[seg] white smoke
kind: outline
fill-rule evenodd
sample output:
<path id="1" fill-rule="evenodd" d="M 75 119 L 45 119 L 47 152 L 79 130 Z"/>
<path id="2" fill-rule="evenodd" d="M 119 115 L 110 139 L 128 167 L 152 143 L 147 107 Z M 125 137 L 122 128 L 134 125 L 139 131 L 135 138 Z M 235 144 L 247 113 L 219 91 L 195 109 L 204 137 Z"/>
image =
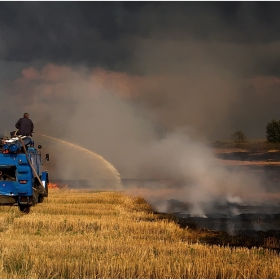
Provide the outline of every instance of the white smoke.
<path id="1" fill-rule="evenodd" d="M 205 204 L 210 205 L 218 202 L 223 203 L 245 197 L 249 201 L 253 202 L 257 200 L 254 194 L 264 191 L 258 178 L 238 170 L 230 171 L 215 157 L 213 152 L 202 139 L 196 139 L 193 128 L 186 127 L 163 133 L 158 133 L 158 125 L 148 117 L 155 115 L 143 104 L 137 103 L 123 97 L 123 87 L 114 88 L 114 83 L 104 84 L 95 72 L 91 73 L 83 69 L 79 71 L 67 68 L 50 65 L 39 71 L 32 69 L 23 73 L 25 77 L 16 82 L 17 98 L 23 89 L 29 90 L 28 105 L 20 107 L 20 103 L 16 103 L 18 112 L 28 111 L 35 124 L 35 130 L 77 144 L 98 154 L 115 166 L 123 178 L 164 180 L 152 186 L 153 194 L 141 190 L 144 197 L 155 205 L 160 204 L 160 209 L 166 211 L 167 204 L 159 201 L 174 199 L 191 204 L 191 214 L 203 216 L 205 211 Z M 59 179 L 85 179 L 90 182 L 99 179 L 105 179 L 109 176 L 104 166 L 100 169 L 101 162 L 88 157 L 81 152 L 42 140 L 51 155 L 51 161 L 49 165 L 51 177 Z M 137 188 L 128 188 L 128 192 L 137 194 Z M 21 116 L 14 115 L 15 121 Z M 166 189 L 170 190 L 164 195 Z"/>

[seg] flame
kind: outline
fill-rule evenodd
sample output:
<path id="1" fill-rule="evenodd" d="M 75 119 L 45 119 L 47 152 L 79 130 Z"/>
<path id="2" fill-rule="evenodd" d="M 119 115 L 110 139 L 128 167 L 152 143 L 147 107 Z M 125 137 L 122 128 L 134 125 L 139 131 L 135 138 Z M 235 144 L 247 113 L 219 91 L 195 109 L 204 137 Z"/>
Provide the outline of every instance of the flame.
<path id="1" fill-rule="evenodd" d="M 51 189 L 64 189 L 68 187 L 68 184 L 63 184 L 53 183 L 49 182 L 48 184 L 48 188 Z"/>
<path id="2" fill-rule="evenodd" d="M 48 187 L 50 189 L 59 189 L 57 185 L 58 184 L 52 183 L 49 182 Z"/>

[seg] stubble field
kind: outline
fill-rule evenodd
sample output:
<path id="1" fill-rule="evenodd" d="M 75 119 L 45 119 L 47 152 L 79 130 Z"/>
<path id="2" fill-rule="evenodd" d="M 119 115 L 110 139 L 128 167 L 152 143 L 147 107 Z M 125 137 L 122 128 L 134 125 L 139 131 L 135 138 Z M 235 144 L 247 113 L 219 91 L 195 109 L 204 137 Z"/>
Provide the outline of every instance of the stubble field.
<path id="1" fill-rule="evenodd" d="M 0 278 L 7 278 L 151 278 L 279 278 L 280 272 L 280 258 L 277 252 L 261 248 L 238 248 L 226 246 L 208 245 L 195 241 L 194 233 L 187 228 L 183 228 L 166 216 L 154 213 L 150 206 L 141 198 L 129 197 L 120 193 L 112 192 L 95 192 L 88 190 L 62 189 L 51 189 L 48 199 L 43 203 L 35 206 L 28 215 L 20 213 L 16 207 L 0 207 L 1 216 L 0 235 Z"/>

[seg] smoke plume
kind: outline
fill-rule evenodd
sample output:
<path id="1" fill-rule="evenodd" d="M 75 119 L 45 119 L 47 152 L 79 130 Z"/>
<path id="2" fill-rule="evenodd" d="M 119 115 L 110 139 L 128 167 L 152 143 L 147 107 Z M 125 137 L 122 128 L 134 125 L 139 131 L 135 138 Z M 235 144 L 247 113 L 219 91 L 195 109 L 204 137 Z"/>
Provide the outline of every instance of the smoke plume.
<path id="1" fill-rule="evenodd" d="M 35 131 L 34 138 L 37 144 L 43 144 L 44 150 L 50 154 L 51 161 L 45 165 L 50 172 L 50 178 L 66 180 L 86 180 L 95 187 L 116 189 L 116 177 L 107 165 L 106 161 L 113 165 L 118 171 L 123 179 L 138 179 L 142 182 L 152 182 L 148 188 L 141 188 L 137 183 L 124 186 L 123 191 L 136 195 L 142 195 L 160 211 L 167 211 L 168 205 L 167 201 L 172 199 L 191 204 L 191 214 L 201 216 L 213 203 L 241 202 L 245 199 L 247 203 L 260 203 L 259 194 L 265 191 L 258 178 L 238 170 L 228 170 L 216 158 L 203 137 L 198 137 L 196 131 L 193 127 L 187 126 L 171 130 L 164 128 L 159 121 L 157 114 L 143 102 L 136 101 L 133 97 L 142 95 L 139 89 L 141 84 L 147 86 L 155 82 L 148 78 L 128 75 L 96 69 L 92 71 L 83 67 L 77 69 L 49 64 L 41 69 L 36 69 L 32 67 L 23 69 L 22 76 L 9 84 L 10 95 L 14 110 L 8 114 L 9 120 L 4 128 L 12 130 L 13 126 L 6 127 L 8 124 L 15 123 L 24 111 L 28 111 L 35 124 Z M 70 145 L 61 143 L 42 137 L 41 133 L 73 143 L 91 151 L 103 157 L 103 161 Z M 155 81 L 163 77 L 154 77 Z M 23 105 L 22 96 L 26 99 Z"/>

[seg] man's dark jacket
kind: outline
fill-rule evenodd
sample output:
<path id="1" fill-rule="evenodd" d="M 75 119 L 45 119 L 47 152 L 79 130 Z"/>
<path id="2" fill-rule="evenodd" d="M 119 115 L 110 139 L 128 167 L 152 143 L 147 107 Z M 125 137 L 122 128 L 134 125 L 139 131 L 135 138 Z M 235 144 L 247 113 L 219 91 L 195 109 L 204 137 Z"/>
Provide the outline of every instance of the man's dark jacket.
<path id="1" fill-rule="evenodd" d="M 17 135 L 28 136 L 32 136 L 33 131 L 34 127 L 33 122 L 28 118 L 20 118 L 15 125 L 15 126 L 18 130 Z"/>

